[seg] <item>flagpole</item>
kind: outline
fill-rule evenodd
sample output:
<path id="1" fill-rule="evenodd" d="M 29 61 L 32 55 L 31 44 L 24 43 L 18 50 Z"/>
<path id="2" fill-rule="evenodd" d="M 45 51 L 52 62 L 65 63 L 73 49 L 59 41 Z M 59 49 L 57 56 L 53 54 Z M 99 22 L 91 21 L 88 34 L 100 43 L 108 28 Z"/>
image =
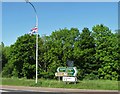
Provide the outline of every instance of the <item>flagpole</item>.
<path id="1" fill-rule="evenodd" d="M 36 79 L 35 83 L 39 82 L 38 81 L 38 30 L 37 28 L 36 37 Z M 34 6 L 31 2 L 28 1 L 30 0 L 26 0 L 26 3 L 28 3 L 33 7 L 36 17 L 36 26 L 38 29 L 38 19 L 37 12 Z"/>
<path id="2" fill-rule="evenodd" d="M 38 76 L 38 30 L 37 28 L 36 39 L 36 82 L 37 84 Z M 36 14 L 36 26 L 38 29 L 38 16 Z"/>

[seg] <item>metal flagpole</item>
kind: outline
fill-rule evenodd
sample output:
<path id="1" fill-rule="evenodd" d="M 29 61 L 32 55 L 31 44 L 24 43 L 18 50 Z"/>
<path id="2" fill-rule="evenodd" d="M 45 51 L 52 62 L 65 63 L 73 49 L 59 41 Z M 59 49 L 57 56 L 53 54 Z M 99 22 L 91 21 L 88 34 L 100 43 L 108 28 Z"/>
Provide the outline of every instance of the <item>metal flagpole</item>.
<path id="1" fill-rule="evenodd" d="M 37 29 L 36 38 L 36 82 L 37 84 L 38 74 L 38 31 Z M 36 14 L 36 26 L 38 29 L 38 18 Z"/>
<path id="2" fill-rule="evenodd" d="M 36 81 L 35 81 L 37 84 L 38 76 L 38 30 L 37 28 L 36 37 Z M 36 26 L 38 29 L 38 19 L 37 12 L 33 4 L 27 0 L 25 1 L 30 4 L 33 8 L 35 12 L 36 16 Z"/>

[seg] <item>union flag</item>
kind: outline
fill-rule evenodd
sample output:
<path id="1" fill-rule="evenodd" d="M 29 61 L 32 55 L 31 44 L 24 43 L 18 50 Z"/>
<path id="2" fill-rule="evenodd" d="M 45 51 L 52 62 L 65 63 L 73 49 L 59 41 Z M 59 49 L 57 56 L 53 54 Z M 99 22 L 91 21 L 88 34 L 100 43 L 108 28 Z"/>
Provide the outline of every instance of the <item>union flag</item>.
<path id="1" fill-rule="evenodd" d="M 36 25 L 35 27 L 31 29 L 31 32 L 34 33 L 38 32 L 38 29 Z"/>

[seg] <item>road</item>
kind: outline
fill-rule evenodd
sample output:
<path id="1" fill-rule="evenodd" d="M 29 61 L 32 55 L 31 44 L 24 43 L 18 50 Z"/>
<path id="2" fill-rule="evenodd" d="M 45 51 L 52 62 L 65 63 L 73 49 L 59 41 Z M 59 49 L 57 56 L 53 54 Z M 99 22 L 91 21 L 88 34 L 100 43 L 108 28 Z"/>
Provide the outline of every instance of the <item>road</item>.
<path id="1" fill-rule="evenodd" d="M 120 94 L 117 90 L 92 90 L 78 89 L 72 89 L 58 88 L 53 88 L 39 87 L 31 87 L 17 86 L 1 86 L 0 91 L 1 92 L 3 93 L 1 94 Z"/>

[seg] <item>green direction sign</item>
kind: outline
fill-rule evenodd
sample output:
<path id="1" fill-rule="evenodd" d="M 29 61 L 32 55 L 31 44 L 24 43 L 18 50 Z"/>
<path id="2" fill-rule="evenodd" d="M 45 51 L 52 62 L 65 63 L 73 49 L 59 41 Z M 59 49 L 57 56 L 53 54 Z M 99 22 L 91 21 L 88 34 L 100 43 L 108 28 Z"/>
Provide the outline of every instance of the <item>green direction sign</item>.
<path id="1" fill-rule="evenodd" d="M 66 67 L 58 67 L 57 70 L 57 72 L 66 72 Z"/>
<path id="2" fill-rule="evenodd" d="M 75 72 L 74 67 L 69 67 L 67 68 L 66 69 L 66 70 L 69 76 L 75 76 Z"/>
<path id="3" fill-rule="evenodd" d="M 75 67 L 58 67 L 57 70 L 57 72 L 67 72 L 68 74 L 68 76 L 76 76 L 78 71 L 77 72 L 77 68 Z"/>

